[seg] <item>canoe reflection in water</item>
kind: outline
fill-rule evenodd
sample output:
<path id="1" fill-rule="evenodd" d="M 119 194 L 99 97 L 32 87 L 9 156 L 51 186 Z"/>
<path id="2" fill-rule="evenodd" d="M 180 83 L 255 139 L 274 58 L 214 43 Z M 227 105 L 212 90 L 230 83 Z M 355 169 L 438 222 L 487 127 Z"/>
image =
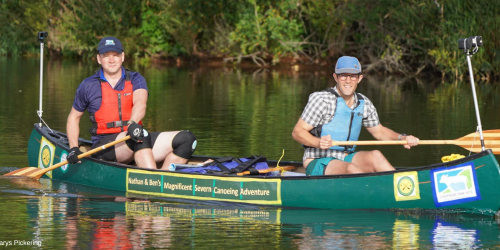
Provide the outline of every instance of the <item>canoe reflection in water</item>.
<path id="1" fill-rule="evenodd" d="M 495 241 L 499 232 L 497 223 L 490 217 L 436 213 L 421 213 L 406 211 L 334 210 L 279 209 L 248 206 L 231 207 L 214 204 L 182 203 L 170 200 L 152 200 L 125 197 L 124 194 L 112 196 L 96 195 L 99 190 L 77 185 L 71 185 L 43 179 L 42 185 L 58 183 L 49 190 L 57 190 L 56 194 L 41 197 L 31 196 L 28 202 L 28 213 L 31 218 L 31 234 L 43 242 L 43 247 L 61 247 L 62 241 L 68 249 L 82 248 L 107 249 L 184 248 L 188 247 L 205 248 L 251 248 L 263 244 L 271 248 L 287 248 L 300 249 L 323 248 L 350 249 L 384 249 L 455 248 L 457 243 L 460 248 L 480 248 L 490 246 L 489 241 Z"/>

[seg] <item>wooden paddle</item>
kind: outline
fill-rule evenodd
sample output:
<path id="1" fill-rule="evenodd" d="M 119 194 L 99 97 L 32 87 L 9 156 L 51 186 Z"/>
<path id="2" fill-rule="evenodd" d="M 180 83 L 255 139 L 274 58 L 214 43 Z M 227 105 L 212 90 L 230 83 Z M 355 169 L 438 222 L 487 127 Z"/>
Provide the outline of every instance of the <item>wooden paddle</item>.
<path id="1" fill-rule="evenodd" d="M 40 168 L 32 167 L 28 167 L 13 171 L 6 174 L 4 176 L 26 177 L 31 178 L 38 180 L 46 173 L 50 171 L 65 165 L 68 164 L 68 160 L 64 161 L 44 169 Z M 102 150 L 110 147 L 127 140 L 131 138 L 129 135 L 120 139 L 106 144 L 99 147 L 78 155 L 78 160 L 89 156 Z"/>
<path id="2" fill-rule="evenodd" d="M 418 145 L 444 145 L 442 144 L 456 145 L 460 146 L 467 150 L 474 152 L 480 152 L 482 151 L 479 133 L 475 132 L 454 140 L 420 140 Z M 483 131 L 484 142 L 486 149 L 491 149 L 494 154 L 500 154 L 500 129 L 496 129 L 494 130 L 487 130 Z M 332 145 L 335 146 L 358 145 L 407 145 L 406 139 L 401 141 L 333 141 Z"/>
<path id="3" fill-rule="evenodd" d="M 261 174 L 270 172 L 282 170 L 282 169 L 287 170 L 291 170 L 297 168 L 294 166 L 285 166 L 281 167 L 271 168 L 263 170 L 258 170 Z M 238 176 L 245 175 L 249 175 L 250 173 L 250 171 L 243 171 L 245 172 L 237 173 Z"/>

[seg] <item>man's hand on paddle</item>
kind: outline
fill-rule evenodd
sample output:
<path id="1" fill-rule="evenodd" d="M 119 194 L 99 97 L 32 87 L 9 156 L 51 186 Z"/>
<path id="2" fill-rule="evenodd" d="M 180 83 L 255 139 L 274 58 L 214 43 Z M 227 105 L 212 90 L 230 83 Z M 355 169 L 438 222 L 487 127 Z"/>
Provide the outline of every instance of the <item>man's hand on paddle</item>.
<path id="1" fill-rule="evenodd" d="M 406 140 L 407 142 L 407 144 L 403 146 L 407 149 L 409 149 L 414 146 L 417 146 L 419 142 L 419 138 L 416 137 L 411 135 L 407 135 L 402 137 L 401 140 Z"/>
<path id="2" fill-rule="evenodd" d="M 133 122 L 129 124 L 127 130 L 130 136 L 131 136 L 131 140 L 132 140 L 135 142 L 142 142 L 144 139 L 144 133 L 143 128 L 141 125 L 134 122 Z"/>
<path id="3" fill-rule="evenodd" d="M 80 147 L 74 147 L 72 148 L 71 148 L 68 154 L 66 160 L 67 158 L 68 163 L 73 164 L 80 163 L 80 160 L 78 159 L 78 155 L 82 154 L 82 153 L 79 148 Z"/>
<path id="4" fill-rule="evenodd" d="M 332 140 L 330 135 L 326 135 L 321 137 L 318 146 L 318 148 L 323 149 L 327 149 L 331 147 L 332 147 Z"/>

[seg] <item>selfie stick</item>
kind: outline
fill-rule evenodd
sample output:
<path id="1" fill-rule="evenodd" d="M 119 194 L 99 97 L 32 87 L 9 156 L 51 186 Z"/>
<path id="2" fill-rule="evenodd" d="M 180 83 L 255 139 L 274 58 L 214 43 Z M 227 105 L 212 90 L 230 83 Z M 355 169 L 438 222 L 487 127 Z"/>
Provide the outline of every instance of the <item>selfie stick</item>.
<path id="1" fill-rule="evenodd" d="M 464 54 L 465 52 L 467 56 L 467 60 L 469 71 L 470 79 L 472 90 L 474 102 L 477 121 L 478 125 L 478 129 L 479 131 L 482 150 L 483 151 L 485 151 L 485 145 L 482 130 L 481 120 L 480 117 L 478 105 L 475 88 L 473 71 L 472 68 L 471 59 L 472 55 L 476 53 L 478 51 L 478 47 L 476 46 L 471 52 L 467 49 L 464 50 Z"/>
<path id="2" fill-rule="evenodd" d="M 40 43 L 40 76 L 39 103 L 39 109 L 37 113 L 40 119 L 39 126 L 40 127 L 42 127 L 42 108 L 43 88 L 43 57 L 44 41 L 47 36 L 48 36 L 48 32 L 38 32 L 38 40 Z"/>

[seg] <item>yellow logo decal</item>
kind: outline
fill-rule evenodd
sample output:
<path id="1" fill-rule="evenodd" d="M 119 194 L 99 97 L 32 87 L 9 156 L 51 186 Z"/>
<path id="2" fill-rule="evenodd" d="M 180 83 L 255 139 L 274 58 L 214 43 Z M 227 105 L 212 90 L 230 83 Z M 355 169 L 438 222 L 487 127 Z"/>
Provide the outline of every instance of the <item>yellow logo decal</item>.
<path id="1" fill-rule="evenodd" d="M 396 201 L 415 200 L 420 198 L 418 179 L 418 174 L 415 170 L 410 172 L 406 172 L 398 173 L 394 174 L 394 192 Z"/>
<path id="2" fill-rule="evenodd" d="M 55 146 L 49 141 L 44 137 L 43 136 L 40 145 L 39 155 L 38 168 L 43 168 L 41 169 L 47 168 L 53 165 L 53 162 L 55 150 Z M 47 174 L 51 179 L 52 177 L 52 173 L 50 170 Z"/>

